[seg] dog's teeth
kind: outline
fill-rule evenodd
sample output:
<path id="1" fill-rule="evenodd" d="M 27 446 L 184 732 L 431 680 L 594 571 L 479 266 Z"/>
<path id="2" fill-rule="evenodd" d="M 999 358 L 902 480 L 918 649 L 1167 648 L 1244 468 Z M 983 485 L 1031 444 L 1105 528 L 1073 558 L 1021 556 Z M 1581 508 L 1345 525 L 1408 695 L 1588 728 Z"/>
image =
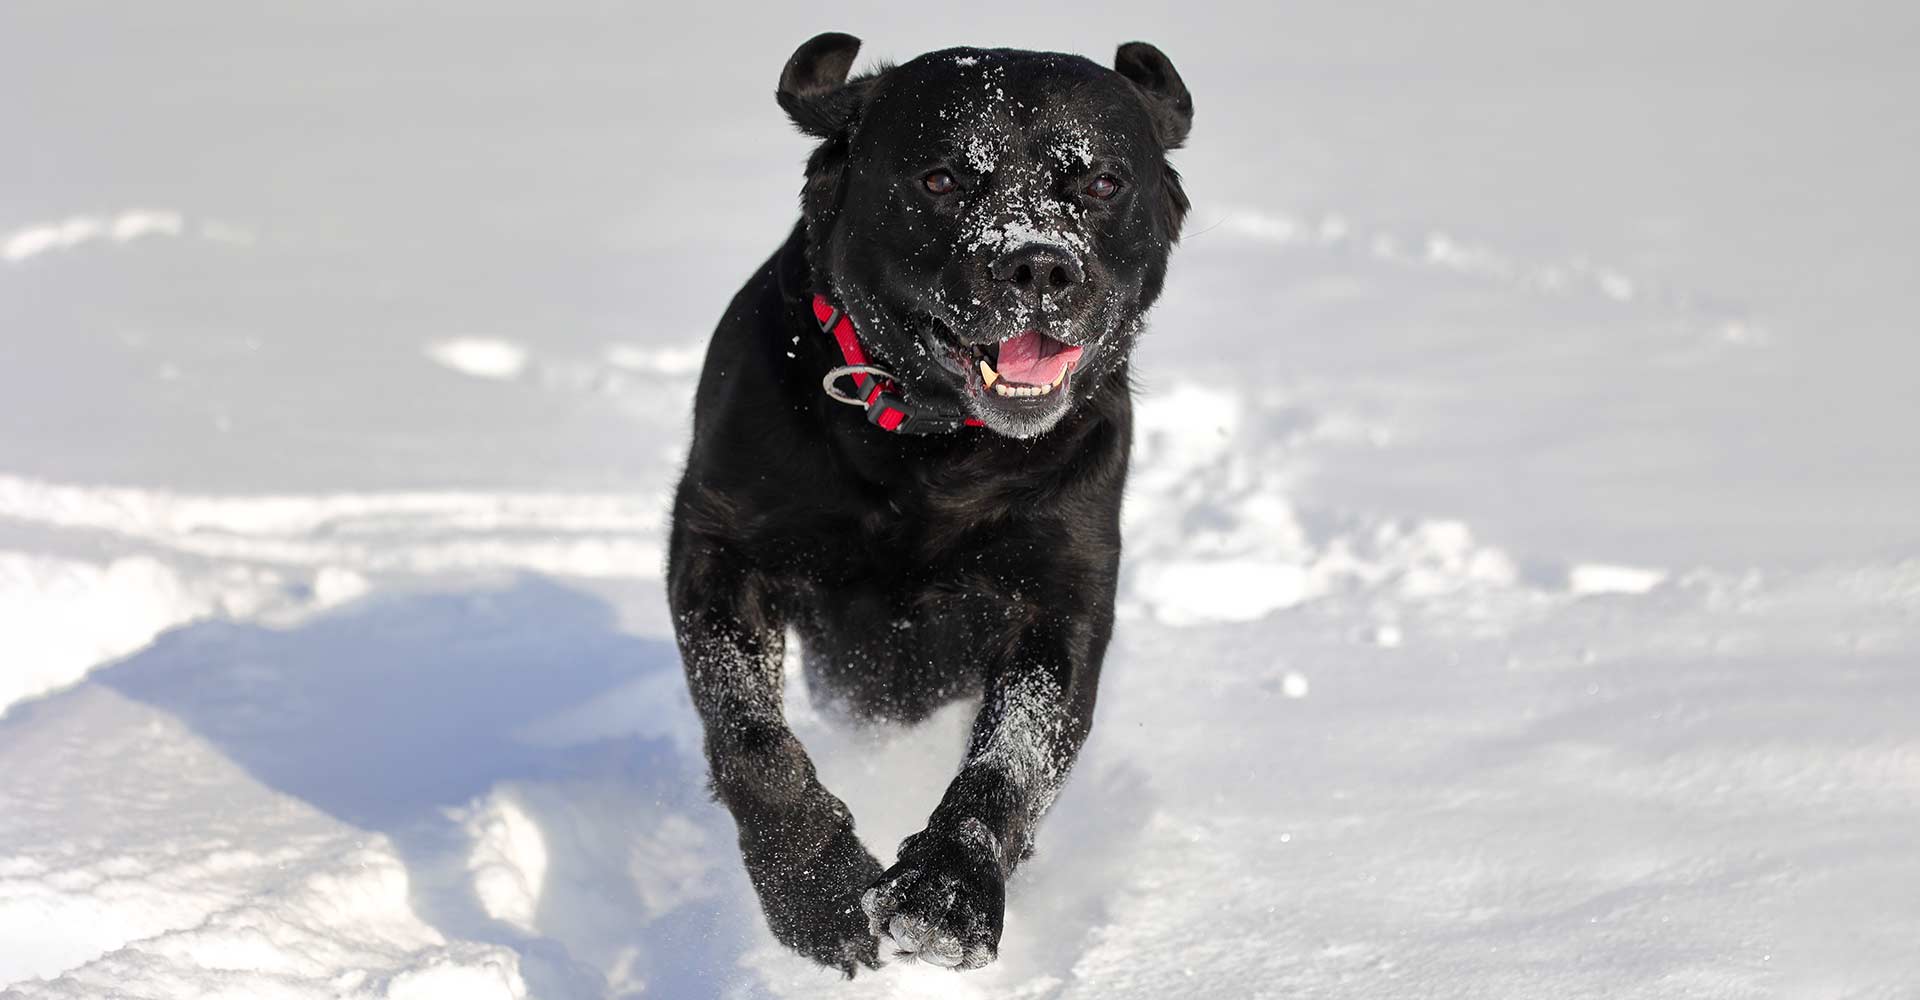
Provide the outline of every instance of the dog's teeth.
<path id="1" fill-rule="evenodd" d="M 999 377 L 998 373 L 989 365 L 985 359 L 979 359 L 979 367 L 984 383 L 988 387 L 993 387 Z"/>
<path id="2" fill-rule="evenodd" d="M 1067 368 L 1063 367 L 1061 371 L 1056 377 L 1049 388 L 1059 387 L 1064 381 L 1068 372 Z"/>
<path id="3" fill-rule="evenodd" d="M 1050 385 L 1010 385 L 1004 380 L 997 379 L 986 384 L 998 395 L 1004 397 L 1017 397 L 1021 398 L 1042 396 L 1050 394 L 1060 383 L 1056 382 Z"/>

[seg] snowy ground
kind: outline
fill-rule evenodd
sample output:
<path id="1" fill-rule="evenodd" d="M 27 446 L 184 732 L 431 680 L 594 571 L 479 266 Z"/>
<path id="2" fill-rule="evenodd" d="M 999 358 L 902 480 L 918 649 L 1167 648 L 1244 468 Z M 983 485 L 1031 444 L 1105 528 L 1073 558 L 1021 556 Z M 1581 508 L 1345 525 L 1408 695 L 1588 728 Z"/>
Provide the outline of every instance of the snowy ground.
<path id="1" fill-rule="evenodd" d="M 1336 3 L 1271 11 L 940 9 L 695 14 L 368 6 L 26 4 L 0 20 L 0 599 L 0 996 L 36 997 L 715 997 L 1920 998 L 1920 272 L 1918 17 L 1912 5 L 1484 5 L 1363 14 Z M 725 298 L 789 225 L 804 146 L 772 106 L 772 79 L 794 44 L 827 27 L 862 34 L 873 57 L 968 41 L 1101 52 L 1137 36 L 1165 47 L 1196 94 L 1192 227 L 1139 367 L 1145 387 L 1121 614 L 1094 739 L 1013 892 L 1000 963 L 977 974 L 894 966 L 849 985 L 780 951 L 762 927 L 721 811 L 701 796 L 697 736 L 662 613 L 659 543 L 700 344 Z M 958 757 L 962 712 L 910 733 L 835 730 L 794 691 L 792 713 L 880 854 L 924 820 Z"/>

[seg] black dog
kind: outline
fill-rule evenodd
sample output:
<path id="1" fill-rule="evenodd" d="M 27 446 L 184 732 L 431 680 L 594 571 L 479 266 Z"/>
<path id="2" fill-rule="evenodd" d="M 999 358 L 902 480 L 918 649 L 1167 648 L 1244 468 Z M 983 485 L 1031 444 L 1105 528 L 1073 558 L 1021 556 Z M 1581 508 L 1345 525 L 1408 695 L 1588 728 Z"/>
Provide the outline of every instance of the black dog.
<path id="1" fill-rule="evenodd" d="M 735 297 L 713 337 L 698 390 L 690 459 L 676 496 L 669 562 L 670 604 L 717 796 L 736 819 L 744 862 L 775 936 L 790 947 L 847 973 L 879 963 L 879 943 L 941 965 L 974 969 L 995 958 L 1006 886 L 1089 732 L 1102 660 L 1111 632 L 1131 423 L 1127 358 L 1161 286 L 1188 202 L 1164 154 L 1182 143 L 1193 114 L 1185 85 L 1161 52 L 1141 42 L 1120 47 L 1113 71 L 1078 56 L 1013 50 L 949 49 L 848 80 L 859 40 L 830 32 L 802 44 L 782 71 L 776 99 L 800 128 L 821 141 L 807 163 L 801 224 Z M 964 763 L 923 830 L 901 843 L 897 864 L 885 871 L 857 839 L 847 807 L 824 787 L 782 714 L 782 651 L 789 628 L 802 639 L 809 682 L 864 717 L 913 722 L 955 698 L 981 698 Z"/>

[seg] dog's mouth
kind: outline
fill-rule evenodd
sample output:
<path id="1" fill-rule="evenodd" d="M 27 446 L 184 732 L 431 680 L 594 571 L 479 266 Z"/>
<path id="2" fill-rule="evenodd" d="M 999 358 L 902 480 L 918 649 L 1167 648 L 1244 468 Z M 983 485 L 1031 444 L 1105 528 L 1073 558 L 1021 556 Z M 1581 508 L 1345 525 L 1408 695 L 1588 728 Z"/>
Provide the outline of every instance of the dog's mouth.
<path id="1" fill-rule="evenodd" d="M 1038 330 L 1028 330 L 995 343 L 970 345 L 965 352 L 975 364 L 982 392 L 1006 399 L 1045 397 L 1063 388 L 1083 353 L 1083 347 L 1066 344 Z"/>
<path id="2" fill-rule="evenodd" d="M 952 328 L 937 317 L 928 317 L 924 345 L 939 367 L 960 381 L 965 410 L 976 420 L 1004 435 L 1027 439 L 1044 432 L 1072 406 L 1073 377 L 1093 362 L 1098 346 L 1072 344 L 1038 329 L 1028 329 L 992 342 L 971 342 L 955 335 Z"/>

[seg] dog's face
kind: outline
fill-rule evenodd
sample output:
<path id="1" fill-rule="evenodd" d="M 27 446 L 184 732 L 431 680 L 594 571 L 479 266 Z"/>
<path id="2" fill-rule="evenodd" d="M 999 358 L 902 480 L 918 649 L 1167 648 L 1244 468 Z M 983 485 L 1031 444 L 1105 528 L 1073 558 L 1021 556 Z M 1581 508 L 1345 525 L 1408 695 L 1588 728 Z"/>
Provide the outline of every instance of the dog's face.
<path id="1" fill-rule="evenodd" d="M 1024 439 L 1042 434 L 1125 363 L 1145 312 L 1158 297 L 1187 203 L 1165 153 L 1183 141 L 1191 120 L 1191 100 L 1173 67 L 1159 51 L 1140 42 L 1121 47 L 1113 71 L 1078 56 L 1013 50 L 949 49 L 849 81 L 846 77 L 859 43 L 849 36 L 828 33 L 800 47 L 782 75 L 778 99 L 801 128 L 823 140 L 810 159 L 803 207 L 815 276 L 851 315 L 870 353 L 902 382 L 909 399 L 951 402 L 998 433 Z"/>

